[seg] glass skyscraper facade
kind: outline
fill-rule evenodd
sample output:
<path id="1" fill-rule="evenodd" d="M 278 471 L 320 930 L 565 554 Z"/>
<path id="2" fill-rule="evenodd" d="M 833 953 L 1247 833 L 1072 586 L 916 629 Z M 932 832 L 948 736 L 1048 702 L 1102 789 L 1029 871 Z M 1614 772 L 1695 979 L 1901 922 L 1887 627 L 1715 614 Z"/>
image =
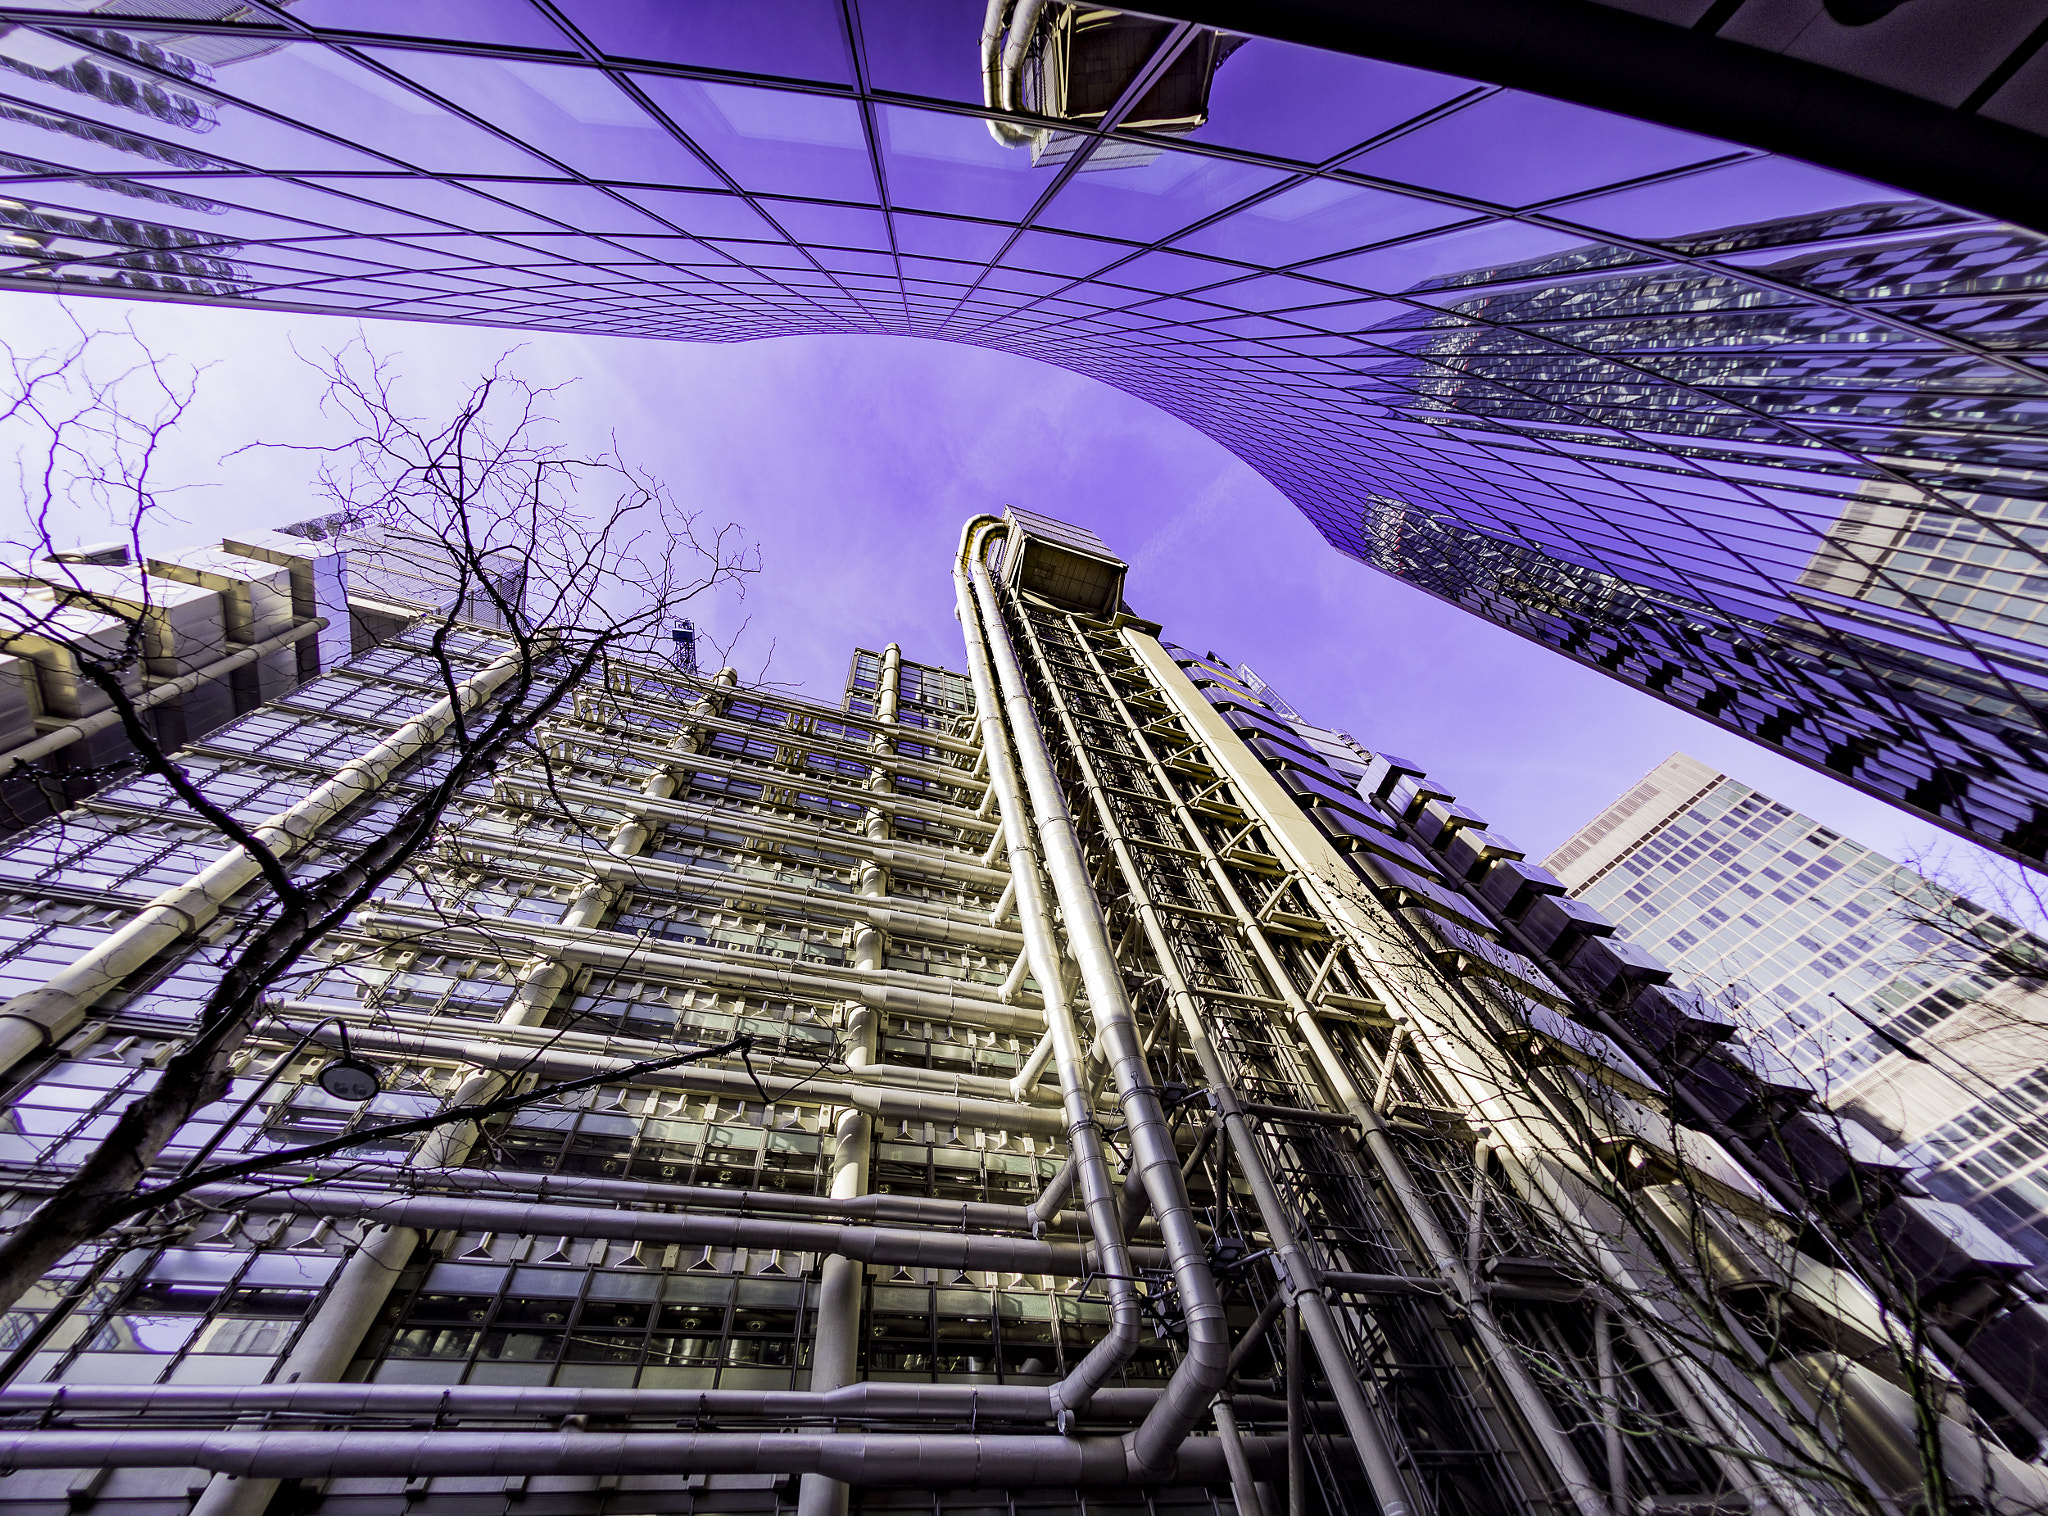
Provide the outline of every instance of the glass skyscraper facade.
<path id="1" fill-rule="evenodd" d="M 974 344 L 1058 364 L 1144 397 L 1229 447 L 1300 507 L 1338 549 L 1675 703 L 2022 858 L 2048 850 L 2040 558 L 2043 251 L 2038 233 L 1750 148 L 1463 78 L 1266 39 L 1029 4 L 991 17 L 967 0 L 763 0 L 685 5 L 629 0 L 112 2 L 94 7 L 13 7 L 0 38 L 0 286 L 714 342 L 797 333 L 892 332 Z"/>
<path id="2" fill-rule="evenodd" d="M 2038 1131 L 2048 1100 L 2048 1008 L 2039 976 L 2023 972 L 2025 963 L 2048 964 L 2048 944 L 1897 863 L 1685 755 L 1676 754 L 1546 860 L 1577 898 L 1611 918 L 1621 935 L 1657 953 L 1755 1029 L 1774 1064 L 1802 1073 L 1835 1109 L 1856 1116 L 1915 1162 L 1935 1192 L 1962 1203 L 2037 1260 L 2048 1260 L 2048 1155 Z"/>

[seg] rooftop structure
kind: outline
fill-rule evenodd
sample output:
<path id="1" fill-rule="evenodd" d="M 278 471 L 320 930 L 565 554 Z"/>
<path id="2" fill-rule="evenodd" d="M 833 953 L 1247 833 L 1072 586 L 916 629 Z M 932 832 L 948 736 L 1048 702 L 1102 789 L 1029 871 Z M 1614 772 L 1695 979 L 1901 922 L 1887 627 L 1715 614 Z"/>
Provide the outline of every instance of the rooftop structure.
<path id="1" fill-rule="evenodd" d="M 1517 0 L 1530 19 L 1505 36 L 1468 1 L 1371 11 L 1181 4 L 1181 22 L 1060 4 L 903 0 L 713 8 L 505 0 L 488 24 L 285 4 L 14 7 L 0 45 L 0 286 L 688 340 L 875 331 L 964 342 L 1053 363 L 1121 387 L 1202 429 L 1272 481 L 1342 551 L 1684 708 L 2037 865 L 2048 850 L 2040 511 L 2040 153 L 2038 0 L 2001 9 L 1997 28 L 1954 19 L 1946 0 L 1773 6 L 1692 0 L 1663 19 L 1574 0 Z"/>
<path id="2" fill-rule="evenodd" d="M 1017 512 L 970 521 L 955 567 L 965 670 L 861 649 L 837 708 L 622 658 L 556 708 L 514 758 L 459 794 L 436 837 L 272 986 L 221 1096 L 174 1135 L 143 1182 L 160 1188 L 191 1164 L 262 1161 L 76 1249 L 8 1315 L 0 1398 L 0 1507 L 205 1516 L 832 1511 L 1263 1512 L 1614 1516 L 1621 1511 L 1832 1511 L 1844 1480 L 1902 1501 L 1917 1490 L 1916 1404 L 1948 1431 L 1947 1476 L 2003 1512 L 2048 1497 L 2038 1451 L 2048 1323 L 2028 1261 L 1916 1186 L 1897 1156 L 1803 1112 L 1658 963 L 1574 910 L 1561 885 L 1417 768 L 1264 698 L 1254 675 L 1174 645 L 1106 589 L 1127 567 L 1092 534 Z M 21 1224 L 168 1065 L 271 901 L 252 868 L 230 892 L 223 839 L 147 780 L 120 785 L 0 848 L 7 1220 Z M 180 760 L 311 869 L 360 854 L 451 760 L 426 621 L 184 750 Z M 507 637 L 457 628 L 458 696 L 484 722 L 520 672 Z M 1933 1399 L 1899 1388 L 1901 1353 L 1932 1353 Z"/>

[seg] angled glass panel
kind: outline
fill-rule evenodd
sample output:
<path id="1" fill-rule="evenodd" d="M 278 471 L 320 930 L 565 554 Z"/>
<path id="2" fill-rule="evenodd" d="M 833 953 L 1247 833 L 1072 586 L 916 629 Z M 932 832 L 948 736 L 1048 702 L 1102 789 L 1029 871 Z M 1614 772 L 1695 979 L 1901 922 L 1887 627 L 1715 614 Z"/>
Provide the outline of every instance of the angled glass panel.
<path id="1" fill-rule="evenodd" d="M 1474 219 L 1472 211 L 1386 190 L 1329 179 L 1311 179 L 1292 186 L 1177 240 L 1177 248 L 1268 267 L 1282 267 Z"/>
<path id="2" fill-rule="evenodd" d="M 755 192 L 874 202 L 876 191 L 860 109 L 855 101 L 841 96 L 637 75 L 634 83 L 740 188 Z"/>
<path id="3" fill-rule="evenodd" d="M 853 79 L 840 6 L 832 0 L 692 0 L 685 5 L 666 0 L 564 0 L 559 12 L 600 50 L 619 59 L 655 61 L 724 72 L 846 84 Z"/>
<path id="4" fill-rule="evenodd" d="M 1207 120 L 1184 134 L 1189 140 L 1286 159 L 1308 167 L 1325 162 L 1448 103 L 1474 93 L 1475 87 L 1468 81 L 1374 60 L 1353 57 L 1252 37 L 1230 51 L 1212 79 Z"/>

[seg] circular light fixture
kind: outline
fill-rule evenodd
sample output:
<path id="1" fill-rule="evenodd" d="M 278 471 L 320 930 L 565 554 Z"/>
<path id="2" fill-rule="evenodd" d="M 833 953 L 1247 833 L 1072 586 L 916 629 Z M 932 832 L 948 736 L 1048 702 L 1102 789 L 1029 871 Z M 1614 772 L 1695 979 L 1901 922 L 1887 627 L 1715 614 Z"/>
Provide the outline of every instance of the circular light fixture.
<path id="1" fill-rule="evenodd" d="M 351 1055 L 345 1055 L 326 1064 L 317 1075 L 319 1086 L 329 1095 L 340 1100 L 356 1103 L 368 1101 L 380 1091 L 381 1083 L 379 1071 L 372 1064 Z"/>

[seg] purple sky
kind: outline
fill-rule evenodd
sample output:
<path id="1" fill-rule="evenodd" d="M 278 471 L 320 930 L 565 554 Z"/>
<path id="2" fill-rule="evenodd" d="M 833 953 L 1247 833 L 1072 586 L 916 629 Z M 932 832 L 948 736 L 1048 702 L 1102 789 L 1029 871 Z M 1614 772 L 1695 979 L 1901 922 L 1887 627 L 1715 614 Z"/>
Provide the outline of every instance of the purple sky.
<path id="1" fill-rule="evenodd" d="M 836 702 L 851 647 L 898 640 L 909 657 L 960 666 L 948 571 L 960 524 L 970 513 L 1011 503 L 1089 526 L 1132 563 L 1128 598 L 1174 640 L 1251 664 L 1308 715 L 1424 764 L 1539 857 L 1678 748 L 1894 857 L 1942 856 L 1959 881 L 1974 877 L 1986 855 L 1894 810 L 1337 555 L 1269 484 L 1185 424 L 1104 385 L 1028 360 L 965 347 L 886 337 L 815 337 L 721 346 L 574 338 L 318 317 L 5 295 L 6 336 L 21 350 L 65 340 L 65 308 L 89 328 L 133 327 L 159 352 L 211 368 L 165 476 L 194 485 L 156 536 L 161 547 L 205 543 L 240 525 L 285 523 L 315 513 L 304 458 L 275 454 L 222 464 L 222 455 L 249 439 L 318 440 L 318 385 L 293 353 L 342 344 L 358 333 L 397 359 L 421 402 L 450 397 L 502 351 L 518 346 L 520 372 L 540 383 L 576 380 L 558 408 L 572 441 L 591 448 L 615 430 L 622 454 L 665 478 L 681 504 L 745 526 L 759 543 L 765 566 L 743 606 L 704 606 L 702 622 L 721 638 L 751 615 L 738 662 L 752 677 L 774 643 L 771 676 Z M 78 521 L 80 541 L 110 536 L 106 521 Z"/>

